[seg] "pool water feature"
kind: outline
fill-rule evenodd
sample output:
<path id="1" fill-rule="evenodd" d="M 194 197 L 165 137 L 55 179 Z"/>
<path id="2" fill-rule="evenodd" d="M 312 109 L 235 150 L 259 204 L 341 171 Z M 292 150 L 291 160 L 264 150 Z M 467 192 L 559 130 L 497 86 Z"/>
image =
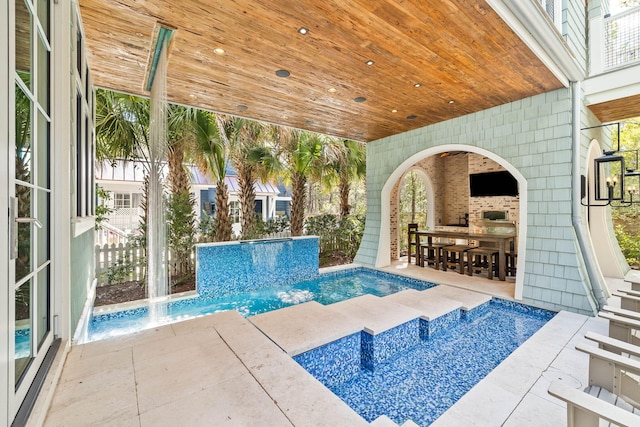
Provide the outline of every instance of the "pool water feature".
<path id="1" fill-rule="evenodd" d="M 441 415 L 518 347 L 553 317 L 555 313 L 521 304 L 494 298 L 489 302 L 470 311 L 455 310 L 445 319 L 440 318 L 430 321 L 420 320 L 419 330 L 410 322 L 388 331 L 391 340 L 415 342 L 410 348 L 401 349 L 394 355 L 381 363 L 371 364 L 376 347 L 365 343 L 373 338 L 363 331 L 295 356 L 294 359 L 370 423 L 383 414 L 400 425 L 410 419 L 422 426 L 427 426 Z M 380 345 L 384 346 L 389 341 L 382 338 Z"/>
<path id="2" fill-rule="evenodd" d="M 326 305 L 367 294 L 383 296 L 407 289 L 426 290 L 436 284 L 361 267 L 341 271 L 321 274 L 312 280 L 299 281 L 295 283 L 275 285 L 265 281 L 260 289 L 253 285 L 250 290 L 233 293 L 225 291 L 221 297 L 219 292 L 205 292 L 196 297 L 163 303 L 163 317 L 159 320 L 159 324 L 165 324 L 227 310 L 236 310 L 246 317 L 313 300 Z M 147 306 L 133 309 L 93 315 L 89 324 L 87 342 L 131 333 L 154 326 L 149 323 L 149 314 Z"/>

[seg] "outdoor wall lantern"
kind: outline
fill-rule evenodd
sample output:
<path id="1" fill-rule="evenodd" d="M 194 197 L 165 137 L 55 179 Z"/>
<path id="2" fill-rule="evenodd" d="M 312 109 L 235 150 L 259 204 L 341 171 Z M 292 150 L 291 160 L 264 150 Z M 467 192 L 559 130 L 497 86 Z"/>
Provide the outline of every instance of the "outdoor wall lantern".
<path id="1" fill-rule="evenodd" d="M 624 157 L 611 151 L 605 151 L 603 156 L 596 158 L 594 162 L 595 176 L 595 200 L 600 201 L 617 201 L 624 200 L 624 174 L 625 170 L 624 165 Z"/>
<path id="2" fill-rule="evenodd" d="M 583 186 L 582 197 L 587 199 L 587 203 L 581 202 L 582 205 L 590 207 L 597 206 L 627 207 L 635 203 L 640 203 L 640 178 L 638 150 L 634 150 L 630 151 L 620 150 L 620 123 L 613 123 L 617 125 L 618 139 L 618 145 L 616 150 L 603 150 L 603 156 L 594 159 L 595 183 L 595 189 L 594 200 L 602 203 L 590 203 L 588 184 L 586 179 L 583 175 Z M 635 164 L 630 168 L 625 166 L 625 155 L 628 156 L 635 154 Z M 638 179 L 638 182 L 631 184 L 634 179 Z M 612 124 L 596 126 L 597 127 L 609 126 Z"/>

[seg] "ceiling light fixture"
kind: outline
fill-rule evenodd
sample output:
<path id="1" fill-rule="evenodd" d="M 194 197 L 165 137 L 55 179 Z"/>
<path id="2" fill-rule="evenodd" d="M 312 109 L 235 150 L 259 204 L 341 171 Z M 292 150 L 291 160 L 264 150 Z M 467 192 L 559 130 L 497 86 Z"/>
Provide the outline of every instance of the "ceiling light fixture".
<path id="1" fill-rule="evenodd" d="M 289 71 L 284 69 L 279 69 L 281 70 L 277 70 L 275 73 L 278 77 L 285 78 L 289 77 L 290 76 L 290 72 Z"/>
<path id="2" fill-rule="evenodd" d="M 244 111 L 248 109 L 249 108 L 245 105 L 237 105 L 237 109 L 241 111 Z"/>
<path id="3" fill-rule="evenodd" d="M 337 91 L 338 90 L 334 88 L 330 88 L 329 87 L 328 92 L 332 93 L 336 93 Z"/>
<path id="4" fill-rule="evenodd" d="M 303 35 L 307 35 L 309 31 L 308 29 L 304 27 L 300 27 L 297 31 L 299 34 Z"/>
<path id="5" fill-rule="evenodd" d="M 415 83 L 413 86 L 416 88 L 418 88 L 422 86 L 421 83 Z"/>
<path id="6" fill-rule="evenodd" d="M 367 101 L 365 97 L 357 97 L 353 99 L 355 100 L 353 101 L 360 103 Z"/>
<path id="7" fill-rule="evenodd" d="M 221 56 L 225 55 L 226 51 L 224 49 L 220 48 L 214 48 L 213 51 L 214 54 Z"/>
<path id="8" fill-rule="evenodd" d="M 406 119 L 411 120 L 415 119 L 418 117 L 415 115 L 410 115 L 406 117 Z"/>
<path id="9" fill-rule="evenodd" d="M 454 104 L 455 101 L 454 100 L 450 100 L 449 103 L 450 104 Z"/>
<path id="10" fill-rule="evenodd" d="M 396 109 L 392 109 L 391 111 L 392 113 L 396 113 L 399 111 Z"/>
<path id="11" fill-rule="evenodd" d="M 368 66 L 370 66 L 374 65 L 374 61 L 373 60 L 369 60 L 364 63 Z"/>

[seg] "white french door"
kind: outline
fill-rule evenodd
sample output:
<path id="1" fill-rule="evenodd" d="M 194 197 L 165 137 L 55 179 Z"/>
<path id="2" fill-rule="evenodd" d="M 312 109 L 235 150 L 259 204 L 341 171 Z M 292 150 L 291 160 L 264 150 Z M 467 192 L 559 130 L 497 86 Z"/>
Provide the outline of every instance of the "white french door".
<path id="1" fill-rule="evenodd" d="M 0 425 L 10 424 L 19 409 L 53 339 L 52 329 L 51 214 L 53 200 L 50 169 L 51 155 L 51 108 L 50 104 L 51 84 L 51 0 L 9 0 L 5 11 L 0 16 L 8 25 L 7 43 L 0 51 L 8 60 L 8 69 L 0 75 L 5 77 L 2 83 L 9 93 L 1 99 L 8 118 L 1 138 L 9 142 L 1 145 L 7 164 L 7 175 L 1 182 L 6 183 L 0 191 L 9 212 L 8 223 L 3 231 L 8 237 L 8 244 L 0 254 L 1 268 L 7 272 L 3 277 L 2 298 L 7 298 L 8 304 L 5 309 L 8 339 L 4 350 L 7 362 L 6 392 L 7 420 L 0 420 Z"/>

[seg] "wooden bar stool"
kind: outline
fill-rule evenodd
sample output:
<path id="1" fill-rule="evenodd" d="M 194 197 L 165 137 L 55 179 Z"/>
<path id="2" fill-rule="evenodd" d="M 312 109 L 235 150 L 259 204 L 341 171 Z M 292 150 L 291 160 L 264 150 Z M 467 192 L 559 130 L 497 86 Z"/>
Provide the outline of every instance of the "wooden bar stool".
<path id="1" fill-rule="evenodd" d="M 464 274 L 464 267 L 466 262 L 465 257 L 468 251 L 474 247 L 466 245 L 452 245 L 443 247 L 443 268 L 445 271 L 449 268 L 453 269 L 457 269 L 460 274 Z"/>
<path id="2" fill-rule="evenodd" d="M 489 247 L 478 247 L 469 250 L 467 254 L 468 266 L 467 273 L 470 277 L 474 272 L 487 271 L 487 275 L 489 279 L 493 279 L 494 272 L 496 272 L 498 268 L 498 255 L 499 253 L 497 249 Z"/>
<path id="3" fill-rule="evenodd" d="M 420 266 L 419 252 L 419 248 L 417 245 L 417 238 L 416 233 L 418 229 L 418 223 L 408 223 L 408 236 L 407 261 L 409 265 L 411 263 L 412 249 L 415 248 L 415 252 L 416 264 Z"/>
<path id="4" fill-rule="evenodd" d="M 515 276 L 516 276 L 517 270 L 517 256 L 518 256 L 517 252 L 511 251 L 505 253 L 506 263 L 506 270 L 505 268 L 506 275 Z"/>
<path id="5" fill-rule="evenodd" d="M 445 242 L 433 242 L 431 245 L 425 244 L 420 245 L 420 265 L 424 267 L 426 262 L 427 265 L 432 265 L 437 270 L 439 270 L 442 258 L 444 260 L 443 253 L 443 248 L 447 246 L 451 246 L 451 243 Z"/>

